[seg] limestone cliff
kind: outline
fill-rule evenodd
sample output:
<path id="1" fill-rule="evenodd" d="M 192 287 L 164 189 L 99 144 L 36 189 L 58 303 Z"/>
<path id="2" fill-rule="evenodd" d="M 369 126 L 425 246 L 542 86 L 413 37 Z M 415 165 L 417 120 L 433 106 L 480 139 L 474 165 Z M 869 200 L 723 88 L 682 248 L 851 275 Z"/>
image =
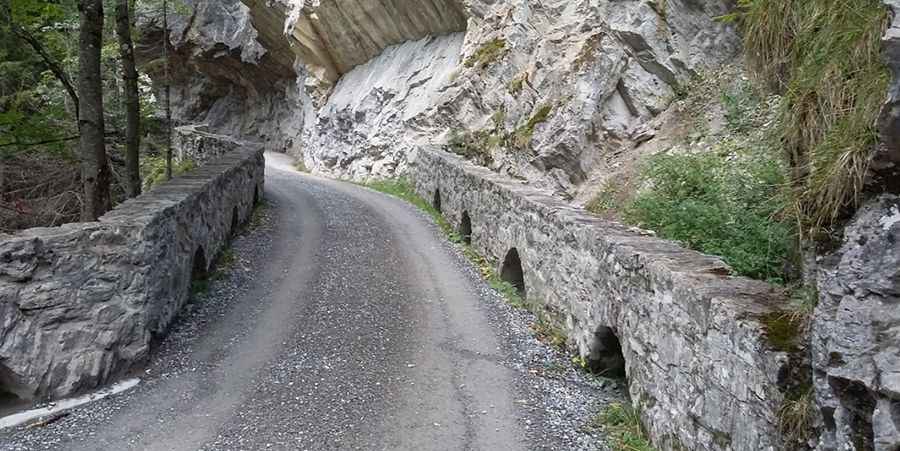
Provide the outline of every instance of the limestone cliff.
<path id="1" fill-rule="evenodd" d="M 249 10 L 237 0 L 210 2 L 186 0 L 190 13 L 174 13 L 170 19 L 169 68 L 172 82 L 171 103 L 176 124 L 204 124 L 219 133 L 244 137 L 262 142 L 275 149 L 286 149 L 292 146 L 302 127 L 303 91 L 296 89 L 296 76 L 293 60 L 270 49 L 269 43 L 260 37 L 250 22 Z M 144 71 L 149 72 L 157 88 L 157 100 L 162 101 L 165 75 L 162 22 L 159 12 L 155 10 L 142 15 L 140 40 L 136 51 Z"/>
<path id="2" fill-rule="evenodd" d="M 402 15 L 393 12 L 395 2 L 305 2 L 276 2 L 274 9 L 249 0 L 253 22 L 260 28 L 282 30 L 303 67 L 300 76 L 316 103 L 304 127 L 302 142 L 289 151 L 304 158 L 307 167 L 315 171 L 354 178 L 395 175 L 402 172 L 420 144 L 455 142 L 489 166 L 572 196 L 592 172 L 603 168 L 605 156 L 639 144 L 649 136 L 643 125 L 666 108 L 687 80 L 697 73 L 735 58 L 740 42 L 734 29 L 714 19 L 728 11 L 728 1 L 650 3 L 646 1 L 471 1 L 464 3 L 467 25 L 460 19 L 460 5 L 449 0 L 408 7 Z M 276 29 L 272 15 L 283 18 L 283 26 Z M 331 88 L 330 83 L 337 74 L 344 76 Z M 385 30 L 404 30 L 400 36 Z M 405 38 L 407 43 L 387 48 Z"/>

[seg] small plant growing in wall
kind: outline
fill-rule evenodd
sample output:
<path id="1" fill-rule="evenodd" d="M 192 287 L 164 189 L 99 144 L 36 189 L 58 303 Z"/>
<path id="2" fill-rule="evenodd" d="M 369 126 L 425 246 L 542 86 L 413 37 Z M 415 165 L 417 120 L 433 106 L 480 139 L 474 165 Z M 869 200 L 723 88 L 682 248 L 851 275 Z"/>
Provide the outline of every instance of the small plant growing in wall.
<path id="1" fill-rule="evenodd" d="M 543 123 L 547 121 L 553 109 L 553 105 L 545 104 L 538 108 L 525 124 L 516 129 L 512 136 L 512 145 L 517 148 L 522 149 L 529 147 L 533 136 L 535 127 L 539 124 Z"/>
<path id="2" fill-rule="evenodd" d="M 527 78 L 527 74 L 523 74 L 511 80 L 508 86 L 508 90 L 510 94 L 514 96 L 518 96 L 522 91 Z"/>
<path id="3" fill-rule="evenodd" d="M 505 40 L 501 38 L 495 38 L 481 45 L 472 55 L 465 60 L 465 66 L 471 68 L 482 70 L 486 68 L 498 60 L 507 52 L 506 48 L 507 44 Z"/>

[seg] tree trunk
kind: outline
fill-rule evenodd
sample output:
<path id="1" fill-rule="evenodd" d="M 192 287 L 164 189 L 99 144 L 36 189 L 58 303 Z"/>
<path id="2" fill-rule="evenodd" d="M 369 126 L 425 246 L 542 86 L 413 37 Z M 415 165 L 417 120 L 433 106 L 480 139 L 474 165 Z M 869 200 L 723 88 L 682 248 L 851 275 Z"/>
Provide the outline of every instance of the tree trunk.
<path id="1" fill-rule="evenodd" d="M 81 172 L 84 196 L 81 217 L 83 221 L 95 221 L 111 208 L 110 188 L 111 174 L 106 154 L 104 137 L 103 92 L 101 73 L 101 56 L 103 25 L 103 0 L 79 0 L 80 19 L 79 60 L 79 71 L 78 82 L 80 97 L 80 117 L 79 122 L 80 134 Z"/>
<path id="2" fill-rule="evenodd" d="M 163 32 L 164 40 L 163 45 L 165 81 L 165 99 L 164 99 L 166 119 L 166 169 L 165 173 L 167 181 L 171 179 L 173 175 L 172 164 L 173 155 L 172 144 L 172 118 L 170 96 L 171 98 L 171 80 L 169 54 L 168 56 L 170 37 L 168 19 L 168 0 L 163 0 Z"/>
<path id="3" fill-rule="evenodd" d="M 40 41 L 24 28 L 14 21 L 12 13 L 11 3 L 8 0 L 3 2 L 2 11 L 6 17 L 12 32 L 18 37 L 28 43 L 31 48 L 41 57 L 48 68 L 61 83 L 74 104 L 76 124 L 78 122 L 79 116 L 79 99 L 76 91 L 68 75 L 63 68 L 48 52 Z"/>
<path id="4" fill-rule="evenodd" d="M 138 76 L 135 65 L 134 52 L 134 47 L 131 34 L 131 25 L 128 0 L 118 0 L 116 7 L 117 32 L 122 60 L 126 117 L 126 128 L 125 132 L 126 150 L 125 154 L 126 166 L 126 196 L 135 197 L 141 194 L 141 185 L 139 153 L 140 138 L 139 134 L 140 124 L 140 104 L 138 88 Z"/>

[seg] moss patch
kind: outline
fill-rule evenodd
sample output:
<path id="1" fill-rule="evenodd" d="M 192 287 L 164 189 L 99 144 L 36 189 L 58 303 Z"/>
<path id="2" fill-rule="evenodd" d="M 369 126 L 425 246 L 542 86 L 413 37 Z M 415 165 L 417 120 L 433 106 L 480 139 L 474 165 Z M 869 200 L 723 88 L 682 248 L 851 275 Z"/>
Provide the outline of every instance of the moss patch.
<path id="1" fill-rule="evenodd" d="M 471 55 L 464 62 L 465 66 L 470 68 L 485 69 L 503 56 L 507 52 L 506 45 L 506 40 L 499 38 L 494 38 L 481 46 Z"/>
<path id="2" fill-rule="evenodd" d="M 773 312 L 764 315 L 759 318 L 765 330 L 767 341 L 777 350 L 789 353 L 794 353 L 798 351 L 805 331 L 805 322 L 789 312 Z"/>
<path id="3" fill-rule="evenodd" d="M 526 123 L 516 129 L 513 133 L 511 141 L 514 146 L 521 149 L 526 148 L 529 146 L 533 136 L 535 127 L 539 124 L 547 121 L 553 109 L 552 105 L 545 104 L 539 107 L 533 114 Z"/>
<path id="4" fill-rule="evenodd" d="M 527 77 L 526 73 L 522 75 L 517 77 L 512 80 L 508 85 L 508 90 L 510 94 L 514 96 L 518 96 L 522 91 Z"/>

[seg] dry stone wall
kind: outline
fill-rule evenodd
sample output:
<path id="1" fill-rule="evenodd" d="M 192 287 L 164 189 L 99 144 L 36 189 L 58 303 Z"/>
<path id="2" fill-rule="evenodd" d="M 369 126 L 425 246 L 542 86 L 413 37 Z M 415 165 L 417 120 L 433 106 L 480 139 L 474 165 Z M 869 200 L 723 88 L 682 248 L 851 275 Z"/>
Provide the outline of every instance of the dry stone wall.
<path id="1" fill-rule="evenodd" d="M 203 276 L 214 256 L 221 251 L 240 224 L 248 218 L 264 187 L 264 159 L 261 146 L 222 141 L 231 151 L 184 176 L 178 177 L 139 197 L 123 203 L 96 222 L 67 224 L 61 227 L 29 229 L 14 235 L 0 235 L 0 389 L 26 399 L 58 398 L 101 385 L 147 357 L 152 335 L 164 332 L 190 295 L 192 276 Z"/>
<path id="2" fill-rule="evenodd" d="M 613 348 L 620 345 L 632 400 L 640 406 L 649 434 L 660 449 L 724 450 L 755 450 L 782 449 L 777 417 L 795 361 L 769 341 L 764 319 L 777 314 L 785 299 L 769 284 L 728 275 L 729 269 L 720 259 L 697 253 L 616 223 L 601 220 L 522 183 L 474 165 L 439 149 L 421 149 L 410 173 L 419 195 L 436 203 L 449 221 L 470 234 L 471 246 L 491 260 L 500 263 L 497 270 L 515 284 L 515 277 L 521 274 L 526 301 L 550 313 L 563 326 L 571 343 L 589 360 L 610 363 Z M 521 272 L 509 265 L 520 262 Z"/>

